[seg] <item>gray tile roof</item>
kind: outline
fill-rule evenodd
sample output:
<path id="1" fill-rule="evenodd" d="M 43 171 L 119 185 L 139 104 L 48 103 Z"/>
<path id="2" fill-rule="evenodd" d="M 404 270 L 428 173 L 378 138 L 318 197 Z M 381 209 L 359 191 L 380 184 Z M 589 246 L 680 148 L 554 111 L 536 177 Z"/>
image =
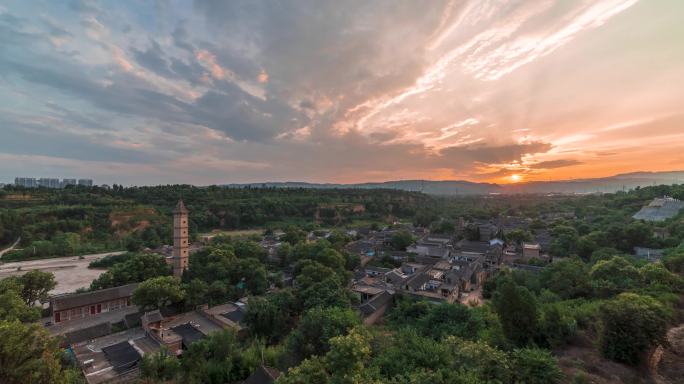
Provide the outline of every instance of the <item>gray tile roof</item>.
<path id="1" fill-rule="evenodd" d="M 111 322 L 104 322 L 102 323 L 93 325 L 85 328 L 79 329 L 69 332 L 64 335 L 64 340 L 67 345 L 70 345 L 108 335 L 111 333 Z"/>
<path id="2" fill-rule="evenodd" d="M 82 293 L 61 295 L 52 297 L 50 301 L 52 306 L 53 311 L 59 311 L 68 309 L 81 307 L 89 305 L 108 301 L 132 296 L 133 292 L 139 283 L 130 284 L 96 291 Z"/>
<path id="3" fill-rule="evenodd" d="M 156 311 L 147 312 L 141 317 L 141 321 L 145 324 L 153 323 L 155 322 L 159 322 L 163 320 L 163 316 L 159 310 L 154 310 Z"/>
<path id="4" fill-rule="evenodd" d="M 383 291 L 382 293 L 374 297 L 370 300 L 364 304 L 359 307 L 359 311 L 365 316 L 368 316 L 392 301 L 393 295 L 387 291 Z"/>
<path id="5" fill-rule="evenodd" d="M 261 365 L 248 378 L 241 383 L 244 384 L 270 384 L 274 383 L 277 378 L 281 375 L 280 371 L 274 368 Z"/>

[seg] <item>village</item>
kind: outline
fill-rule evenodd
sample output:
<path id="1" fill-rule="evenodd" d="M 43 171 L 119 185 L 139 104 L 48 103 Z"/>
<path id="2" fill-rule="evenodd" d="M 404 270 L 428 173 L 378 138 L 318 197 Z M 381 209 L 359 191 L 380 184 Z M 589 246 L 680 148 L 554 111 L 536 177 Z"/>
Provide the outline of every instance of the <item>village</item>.
<path id="1" fill-rule="evenodd" d="M 461 303 L 465 305 L 478 305 L 482 299 L 482 288 L 485 281 L 503 266 L 536 271 L 543 267 L 538 264 L 551 262 L 548 252 L 551 240 L 549 231 L 539 231 L 533 242 L 507 243 L 501 238 L 512 231 L 529 229 L 530 221 L 519 218 L 509 217 L 495 220 L 460 221 L 458 228 L 452 233 L 431 233 L 425 228 L 399 223 L 381 229 L 359 228 L 347 230 L 347 235 L 354 239 L 345 246 L 346 250 L 360 257 L 360 266 L 354 270 L 350 288 L 358 298 L 356 309 L 367 326 L 382 321 L 383 315 L 391 306 L 397 294 L 437 303 Z M 248 297 L 211 307 L 203 305 L 190 312 L 176 313 L 163 308 L 150 312 L 140 312 L 132 302 L 132 295 L 138 283 L 81 293 L 62 293 L 49 298 L 51 317 L 42 321 L 51 335 L 61 337 L 63 345 L 72 352 L 89 384 L 121 381 L 137 376 L 139 362 L 143 356 L 164 349 L 172 355 L 179 355 L 193 343 L 216 331 L 232 328 L 240 334 L 245 332 L 243 319 L 249 305 Z M 212 241 L 212 236 L 205 236 L 196 244 L 189 244 L 187 210 L 181 200 L 174 211 L 174 245 L 158 249 L 173 268 L 175 276 L 180 277 L 188 265 L 189 255 Z M 259 244 L 266 250 L 270 258 L 277 259 L 284 232 L 276 231 L 263 236 Z M 271 383 L 277 374 L 272 367 L 263 367 L 254 374 L 263 379 L 258 383 Z M 316 230 L 307 235 L 306 242 L 315 242 L 331 235 L 332 230 Z M 398 235 L 409 235 L 410 243 L 402 251 L 392 242 Z M 285 273 L 285 284 L 296 285 L 297 281 Z"/>
<path id="2" fill-rule="evenodd" d="M 347 286 L 356 298 L 354 308 L 366 326 L 382 324 L 385 316 L 399 297 L 435 303 L 458 303 L 471 307 L 483 304 L 486 282 L 503 269 L 539 273 L 545 266 L 563 259 L 549 256 L 553 238 L 551 233 L 538 224 L 551 225 L 555 220 L 574 219 L 573 212 L 553 212 L 542 215 L 536 222 L 528 218 L 508 216 L 485 219 L 459 219 L 451 231 L 440 233 L 408 223 L 395 222 L 382 228 L 318 229 L 307 233 L 304 242 L 311 244 L 328 239 L 336 232 L 342 231 L 351 240 L 344 245 L 344 250 L 360 260 Z M 185 313 L 163 305 L 154 311 L 142 311 L 133 302 L 132 298 L 139 282 L 105 289 L 73 292 L 58 287 L 49 298 L 46 310 L 51 316 L 41 320 L 41 324 L 71 353 L 89 384 L 126 382 L 139 376 L 139 364 L 144 356 L 164 351 L 172 356 L 180 356 L 194 343 L 218 331 L 232 328 L 238 336 L 246 336 L 248 332 L 244 319 L 249 307 L 249 296 L 211 306 L 204 303 Z M 173 211 L 173 244 L 142 251 L 163 257 L 179 280 L 188 268 L 190 255 L 213 243 L 217 234 L 200 235 L 197 242 L 191 244 L 188 229 L 190 213 L 181 199 Z M 272 265 L 284 265 L 279 255 L 286 233 L 280 230 L 260 233 L 258 245 L 263 249 Z M 243 383 L 272 383 L 281 374 L 276 368 L 263 365 Z M 64 268 L 68 277 L 69 268 L 49 261 L 26 262 L 25 267 L 58 272 Z M 645 212 L 660 219 L 658 208 L 672 200 L 656 199 L 635 215 L 644 220 Z M 297 286 L 298 282 L 291 273 L 293 265 L 285 265 L 282 272 L 281 287 Z M 659 260 L 659 251 L 636 247 L 635 256 L 651 262 Z M 89 256 L 86 261 L 96 260 L 119 253 Z M 278 287 L 272 284 L 268 292 L 278 291 Z M 670 216 L 678 212 L 667 207 Z M 71 281 L 59 274 L 58 280 Z M 523 240 L 519 234 L 532 234 Z M 13 273 L 20 273 L 22 268 L 15 268 Z M 256 233 L 248 231 L 255 240 Z"/>

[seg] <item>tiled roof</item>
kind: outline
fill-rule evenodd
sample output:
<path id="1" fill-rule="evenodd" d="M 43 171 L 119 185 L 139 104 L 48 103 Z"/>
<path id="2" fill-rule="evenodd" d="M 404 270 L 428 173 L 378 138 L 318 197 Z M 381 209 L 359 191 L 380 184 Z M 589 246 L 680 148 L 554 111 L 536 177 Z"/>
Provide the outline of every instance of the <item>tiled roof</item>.
<path id="1" fill-rule="evenodd" d="M 89 327 L 75 330 L 70 332 L 68 332 L 64 335 L 66 344 L 70 345 L 85 341 L 90 340 L 107 335 L 111 333 L 111 322 L 104 322 L 102 323 L 93 325 Z"/>
<path id="2" fill-rule="evenodd" d="M 392 300 L 393 296 L 389 291 L 383 291 L 382 293 L 374 297 L 363 305 L 359 307 L 359 311 L 365 316 L 369 316 L 376 311 L 386 305 Z"/>
<path id="3" fill-rule="evenodd" d="M 198 341 L 205 337 L 204 334 L 191 325 L 187 323 L 183 324 L 171 328 L 175 333 L 182 337 L 183 341 L 182 341 L 186 348 L 193 343 Z"/>
<path id="4" fill-rule="evenodd" d="M 244 384 L 270 384 L 274 383 L 277 378 L 281 375 L 280 371 L 274 368 L 262 365 L 257 368 L 255 372 L 250 375 L 247 379 L 242 382 Z"/>
<path id="5" fill-rule="evenodd" d="M 89 292 L 56 296 L 50 299 L 53 311 L 59 311 L 67 309 L 76 308 L 103 302 L 132 296 L 133 291 L 139 285 L 137 283 Z"/>
<path id="6" fill-rule="evenodd" d="M 124 341 L 117 344 L 102 348 L 102 350 L 115 371 L 122 372 L 129 370 L 137 365 L 141 358 L 140 354 L 137 351 L 128 341 Z"/>

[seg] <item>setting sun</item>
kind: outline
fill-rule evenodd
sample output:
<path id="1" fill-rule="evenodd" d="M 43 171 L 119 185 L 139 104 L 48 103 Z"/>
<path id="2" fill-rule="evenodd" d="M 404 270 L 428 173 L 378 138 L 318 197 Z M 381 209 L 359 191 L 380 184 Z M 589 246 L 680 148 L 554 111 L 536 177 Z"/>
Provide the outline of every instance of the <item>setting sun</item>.
<path id="1" fill-rule="evenodd" d="M 521 181 L 522 179 L 522 177 L 518 174 L 514 174 L 510 175 L 510 180 L 515 183 Z"/>

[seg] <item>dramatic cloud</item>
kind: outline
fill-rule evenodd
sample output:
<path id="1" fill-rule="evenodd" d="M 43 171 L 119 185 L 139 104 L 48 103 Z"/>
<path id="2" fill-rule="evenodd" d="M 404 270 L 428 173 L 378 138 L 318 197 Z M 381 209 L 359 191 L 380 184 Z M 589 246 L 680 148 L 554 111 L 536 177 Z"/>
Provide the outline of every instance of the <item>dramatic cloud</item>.
<path id="1" fill-rule="evenodd" d="M 514 173 L 528 180 L 596 176 L 632 171 L 682 168 L 680 144 L 684 138 L 681 102 L 684 91 L 683 3 L 673 0 L 649 2 L 643 0 L 437 1 L 290 0 L 285 2 L 258 0 L 130 3 L 83 0 L 38 3 L 13 0 L 0 7 L 0 168 L 1 182 L 20 175 L 88 176 L 107 183 L 211 183 L 286 180 L 353 182 L 398 179 L 462 179 L 510 182 Z"/>
<path id="2" fill-rule="evenodd" d="M 582 164 L 580 161 L 571 159 L 560 159 L 558 160 L 542 161 L 542 162 L 530 164 L 528 167 L 531 169 L 554 169 L 572 166 Z"/>

